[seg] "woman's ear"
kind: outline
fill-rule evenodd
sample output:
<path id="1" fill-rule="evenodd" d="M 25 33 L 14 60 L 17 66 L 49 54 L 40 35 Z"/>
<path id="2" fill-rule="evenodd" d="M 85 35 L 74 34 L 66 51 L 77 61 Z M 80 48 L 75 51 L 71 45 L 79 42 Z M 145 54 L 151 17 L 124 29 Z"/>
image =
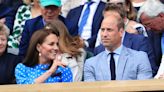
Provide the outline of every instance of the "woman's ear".
<path id="1" fill-rule="evenodd" d="M 38 52 L 40 52 L 41 46 L 40 44 L 37 44 L 36 48 Z"/>

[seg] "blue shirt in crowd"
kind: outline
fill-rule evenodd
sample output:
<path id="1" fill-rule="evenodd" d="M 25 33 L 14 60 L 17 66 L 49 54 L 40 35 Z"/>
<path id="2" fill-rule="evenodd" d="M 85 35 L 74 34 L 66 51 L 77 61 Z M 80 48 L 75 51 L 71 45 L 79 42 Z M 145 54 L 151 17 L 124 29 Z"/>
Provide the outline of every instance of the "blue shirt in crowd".
<path id="1" fill-rule="evenodd" d="M 33 67 L 28 67 L 24 65 L 21 63 L 20 63 L 16 66 L 15 71 L 15 75 L 17 84 L 33 84 L 35 79 L 37 78 L 47 71 L 49 66 L 51 65 L 47 64 L 39 64 Z M 70 69 L 71 68 L 66 67 L 64 68 L 59 66 L 55 72 L 56 73 L 52 74 L 47 80 L 46 79 L 44 83 L 48 83 L 63 82 L 72 82 L 72 73 Z"/>

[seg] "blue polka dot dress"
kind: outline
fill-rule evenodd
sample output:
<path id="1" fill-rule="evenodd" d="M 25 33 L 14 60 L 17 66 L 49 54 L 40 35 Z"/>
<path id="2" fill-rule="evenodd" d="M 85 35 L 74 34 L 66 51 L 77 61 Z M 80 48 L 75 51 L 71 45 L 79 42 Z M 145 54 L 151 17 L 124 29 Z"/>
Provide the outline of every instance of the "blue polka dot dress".
<path id="1" fill-rule="evenodd" d="M 47 69 L 49 66 L 49 64 L 39 64 L 33 67 L 28 67 L 24 65 L 21 63 L 20 63 L 16 66 L 15 71 L 15 75 L 17 84 L 33 84 L 35 79 L 37 78 L 47 71 Z M 66 67 L 64 68 L 59 66 L 55 72 L 56 73 L 52 74 L 47 80 L 46 79 L 44 83 L 48 83 L 63 82 L 72 82 L 72 73 L 70 69 L 71 68 Z"/>

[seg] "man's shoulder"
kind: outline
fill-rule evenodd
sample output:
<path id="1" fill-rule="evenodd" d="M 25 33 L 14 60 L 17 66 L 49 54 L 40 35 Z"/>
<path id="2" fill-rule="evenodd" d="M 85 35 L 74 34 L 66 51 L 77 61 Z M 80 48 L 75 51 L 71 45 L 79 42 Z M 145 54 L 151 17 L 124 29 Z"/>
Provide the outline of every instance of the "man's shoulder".
<path id="1" fill-rule="evenodd" d="M 129 54 L 131 58 L 134 57 L 135 58 L 139 57 L 139 58 L 146 55 L 147 56 L 146 52 L 142 51 L 138 51 L 130 48 L 124 47 L 124 52 L 126 50 L 128 54 Z"/>
<path id="2" fill-rule="evenodd" d="M 42 16 L 41 15 L 39 16 L 38 17 L 27 20 L 26 23 L 31 23 L 29 24 L 37 22 L 42 20 Z"/>
<path id="3" fill-rule="evenodd" d="M 126 36 L 133 38 L 131 39 L 135 39 L 142 40 L 140 39 L 145 39 L 148 38 L 144 36 L 139 34 L 134 34 L 126 32 Z"/>
<path id="4" fill-rule="evenodd" d="M 94 63 L 98 61 L 100 60 L 98 59 L 102 59 L 104 57 L 105 53 L 105 51 L 104 51 L 100 53 L 95 56 L 92 57 L 86 60 L 86 62 Z"/>

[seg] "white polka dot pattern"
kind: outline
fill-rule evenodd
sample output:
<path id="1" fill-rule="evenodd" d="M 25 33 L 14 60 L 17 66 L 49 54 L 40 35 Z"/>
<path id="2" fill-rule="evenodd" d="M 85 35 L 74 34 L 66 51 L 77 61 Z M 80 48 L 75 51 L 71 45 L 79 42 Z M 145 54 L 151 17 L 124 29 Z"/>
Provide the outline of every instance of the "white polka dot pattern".
<path id="1" fill-rule="evenodd" d="M 49 66 L 49 64 L 41 64 L 37 65 L 34 67 L 28 67 L 24 65 L 21 63 L 20 63 L 16 66 L 15 71 L 15 75 L 17 84 L 32 84 L 34 83 L 34 79 L 38 78 L 40 76 L 47 71 L 47 69 Z M 59 66 L 56 71 L 55 70 L 54 76 L 49 77 L 45 82 L 45 83 L 49 83 L 62 82 L 72 82 L 72 73 L 69 67 L 65 67 L 65 68 Z"/>

